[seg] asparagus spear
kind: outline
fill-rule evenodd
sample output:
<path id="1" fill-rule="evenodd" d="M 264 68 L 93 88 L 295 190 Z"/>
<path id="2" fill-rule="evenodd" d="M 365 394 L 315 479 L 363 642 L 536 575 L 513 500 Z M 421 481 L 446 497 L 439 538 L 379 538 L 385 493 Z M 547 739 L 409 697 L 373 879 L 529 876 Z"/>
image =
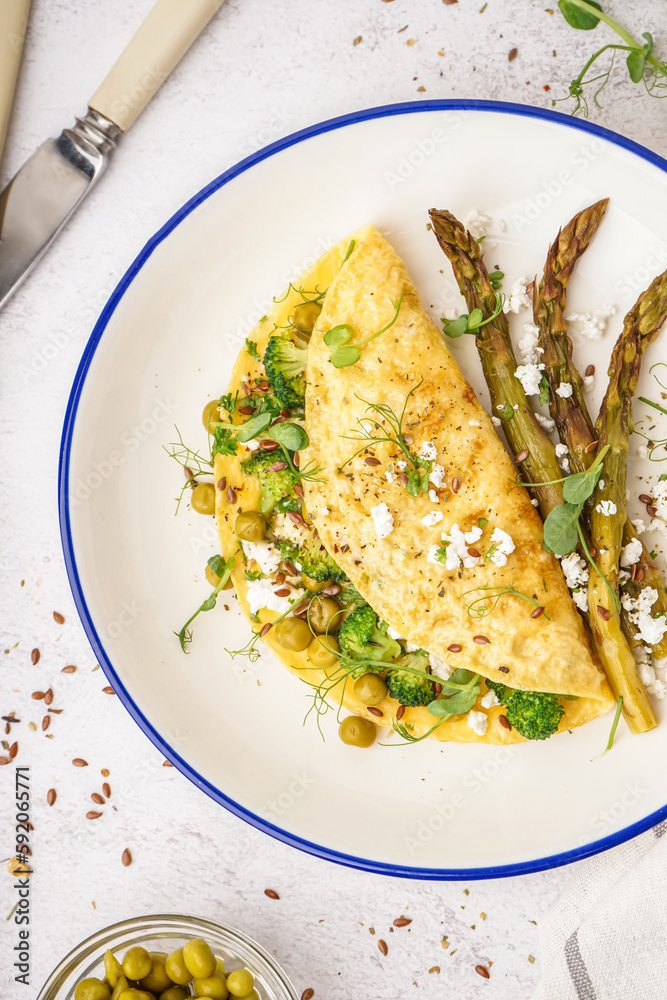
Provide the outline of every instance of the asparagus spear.
<path id="1" fill-rule="evenodd" d="M 613 586 L 617 584 L 620 551 L 623 540 L 627 459 L 629 432 L 632 425 L 631 404 L 639 378 L 642 355 L 646 348 L 659 334 L 667 308 L 667 272 L 656 278 L 625 318 L 623 330 L 613 350 L 609 370 L 609 384 L 596 424 L 599 449 L 610 446 L 603 460 L 604 489 L 597 492 L 598 501 L 591 511 L 591 537 L 596 550 L 596 562 L 600 571 Z M 657 720 L 649 698 L 638 676 L 635 662 L 627 643 L 619 645 L 616 640 L 621 627 L 618 606 L 598 573 L 590 573 L 588 589 L 590 624 L 596 645 L 601 654 L 611 687 L 617 697 L 623 696 L 623 712 L 632 732 L 644 732 L 656 726 Z M 615 506 L 611 514 L 605 515 L 603 501 L 611 501 Z M 615 655 L 607 657 L 607 651 L 613 644 Z"/>
<path id="2" fill-rule="evenodd" d="M 477 346 L 485 377 L 490 392 L 493 415 L 513 413 L 503 424 L 506 438 L 524 478 L 532 483 L 545 484 L 562 477 L 554 445 L 536 420 L 521 383 L 515 376 L 517 366 L 511 341 L 507 316 L 501 311 L 495 318 L 481 327 L 476 338 Z M 458 220 L 448 211 L 431 209 L 429 213 L 433 230 L 440 246 L 450 261 L 458 284 L 470 312 L 476 308 L 482 311 L 485 320 L 495 312 L 497 296 L 490 282 L 479 244 Z M 535 485 L 534 491 L 543 519 L 555 507 L 562 503 L 562 489 L 559 483 L 549 485 Z M 517 460 L 525 452 L 525 459 Z"/>
<path id="3" fill-rule="evenodd" d="M 559 233 L 548 253 L 542 280 L 534 293 L 534 320 L 539 329 L 539 343 L 550 389 L 550 412 L 556 423 L 560 439 L 568 448 L 572 472 L 585 472 L 594 461 L 597 436 L 584 397 L 582 379 L 572 359 L 572 345 L 564 318 L 566 303 L 566 288 L 576 260 L 585 252 L 601 221 L 608 203 L 606 198 L 578 213 Z M 633 577 L 620 588 L 634 598 L 643 588 L 650 587 L 658 591 L 658 599 L 653 606 L 652 614 L 667 614 L 667 595 L 664 578 L 641 540 L 642 553 Z M 628 644 L 632 647 L 640 646 L 636 628 L 622 608 L 621 623 Z M 623 532 L 623 546 L 639 537 L 631 521 L 626 517 Z M 667 635 L 651 649 L 659 657 L 667 655 Z M 562 382 L 570 383 L 573 389 L 571 397 L 562 397 L 555 392 Z M 586 508 L 587 521 L 590 521 L 591 501 Z"/>

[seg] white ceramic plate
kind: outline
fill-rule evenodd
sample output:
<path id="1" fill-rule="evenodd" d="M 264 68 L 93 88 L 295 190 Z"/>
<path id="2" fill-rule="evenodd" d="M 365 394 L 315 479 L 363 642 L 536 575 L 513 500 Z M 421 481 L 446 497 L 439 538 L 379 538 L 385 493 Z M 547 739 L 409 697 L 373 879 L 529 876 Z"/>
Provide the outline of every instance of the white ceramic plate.
<path id="1" fill-rule="evenodd" d="M 218 549 L 214 524 L 186 508 L 173 517 L 182 474 L 162 449 L 178 427 L 191 447 L 206 447 L 200 416 L 204 403 L 224 391 L 241 341 L 282 289 L 332 243 L 372 221 L 398 249 L 435 319 L 459 301 L 448 265 L 427 228 L 427 208 L 445 206 L 461 216 L 476 207 L 508 222 L 486 257 L 512 280 L 541 271 L 548 243 L 576 211 L 604 195 L 613 200 L 601 232 L 577 269 L 568 304 L 577 313 L 615 303 L 619 310 L 602 342 L 573 337 L 580 365 L 598 365 L 597 397 L 622 315 L 667 260 L 663 236 L 667 205 L 666 161 L 591 124 L 527 107 L 486 103 L 427 102 L 376 109 L 319 125 L 268 147 L 218 178 L 174 216 L 139 255 L 114 293 L 92 334 L 73 387 L 63 435 L 60 498 L 65 558 L 83 624 L 110 682 L 134 718 L 167 757 L 215 800 L 272 835 L 321 857 L 375 871 L 421 878 L 469 878 L 511 874 L 560 865 L 617 844 L 667 816 L 667 772 L 659 763 L 667 757 L 665 702 L 657 703 L 664 724 L 647 735 L 631 737 L 622 724 L 612 753 L 593 761 L 606 743 L 611 717 L 543 743 L 505 749 L 430 743 L 360 752 L 339 743 L 333 711 L 325 721 L 326 743 L 312 723 L 303 726 L 308 690 L 265 651 L 257 665 L 230 659 L 223 649 L 241 647 L 250 634 L 233 598 L 224 594 L 214 612 L 199 616 L 189 656 L 184 656 L 173 633 L 206 596 L 205 560 Z M 484 403 L 489 402 L 472 342 L 452 347 Z M 656 396 L 647 363 L 641 386 Z M 513 319 L 515 334 L 530 317 L 525 313 Z"/>

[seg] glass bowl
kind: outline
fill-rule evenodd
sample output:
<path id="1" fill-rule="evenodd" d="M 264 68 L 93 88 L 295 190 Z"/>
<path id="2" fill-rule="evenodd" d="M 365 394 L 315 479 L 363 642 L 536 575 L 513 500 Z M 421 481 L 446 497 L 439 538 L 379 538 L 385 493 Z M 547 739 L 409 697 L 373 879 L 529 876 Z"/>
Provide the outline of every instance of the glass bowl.
<path id="1" fill-rule="evenodd" d="M 262 1000 L 298 1000 L 295 990 L 284 972 L 264 949 L 240 931 L 195 917 L 167 914 L 137 917 L 116 923 L 100 930 L 83 941 L 62 960 L 47 979 L 38 995 L 37 1000 L 74 1000 L 75 985 L 82 979 L 93 976 L 104 979 L 104 954 L 108 948 L 121 957 L 126 949 L 134 945 L 140 945 L 151 951 L 171 951 L 182 946 L 190 939 L 203 938 L 210 944 L 216 956 L 223 959 L 228 971 L 242 967 L 248 968 L 255 977 L 255 986 Z"/>

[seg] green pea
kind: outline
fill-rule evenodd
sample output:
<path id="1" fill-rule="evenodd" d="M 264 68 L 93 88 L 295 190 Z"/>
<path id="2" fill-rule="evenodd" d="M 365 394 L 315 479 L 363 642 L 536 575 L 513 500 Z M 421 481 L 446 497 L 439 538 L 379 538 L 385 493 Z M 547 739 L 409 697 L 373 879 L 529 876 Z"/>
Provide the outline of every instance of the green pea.
<path id="1" fill-rule="evenodd" d="M 104 961 L 105 975 L 112 989 L 114 989 L 123 973 L 122 965 L 116 958 L 110 949 L 105 952 Z"/>
<path id="2" fill-rule="evenodd" d="M 254 984 L 254 976 L 248 969 L 237 969 L 227 975 L 227 987 L 230 994 L 234 997 L 247 997 L 252 991 Z"/>
<path id="3" fill-rule="evenodd" d="M 76 986 L 74 995 L 76 1000 L 109 1000 L 111 992 L 108 985 L 100 979 L 94 977 L 90 977 L 79 982 Z"/>
<path id="4" fill-rule="evenodd" d="M 183 949 L 177 949 L 169 955 L 166 962 L 166 973 L 174 984 L 184 986 L 190 983 L 194 977 L 185 964 L 183 954 Z"/>
<path id="5" fill-rule="evenodd" d="M 127 978 L 123 975 L 121 975 L 112 993 L 111 1000 L 118 1000 L 121 994 L 129 988 L 129 984 Z"/>
<path id="6" fill-rule="evenodd" d="M 216 971 L 210 977 L 195 978 L 193 985 L 195 996 L 199 998 L 212 998 L 212 1000 L 227 1000 L 229 993 L 224 975 Z"/>
<path id="7" fill-rule="evenodd" d="M 152 965 L 148 951 L 144 948 L 140 946 L 134 946 L 127 951 L 124 957 L 122 966 L 123 972 L 128 979 L 132 979 L 138 981 L 144 978 L 150 973 Z"/>
<path id="8" fill-rule="evenodd" d="M 192 489 L 191 502 L 192 507 L 196 512 L 207 515 L 211 515 L 215 513 L 216 490 L 214 485 L 210 483 L 200 483 Z"/>
<path id="9" fill-rule="evenodd" d="M 366 748 L 370 747 L 374 743 L 377 733 L 376 726 L 368 720 L 353 715 L 344 718 L 339 727 L 339 737 L 345 743 L 351 746 Z"/>
<path id="10" fill-rule="evenodd" d="M 186 1000 L 191 996 L 189 988 L 187 986 L 173 985 L 159 995 L 159 1000 Z"/>
<path id="11" fill-rule="evenodd" d="M 133 988 L 128 988 L 119 994 L 118 1000 L 154 1000 L 154 996 L 150 992 Z"/>
<path id="12" fill-rule="evenodd" d="M 188 970 L 197 978 L 206 978 L 213 975 L 216 970 L 216 966 L 215 957 L 208 943 L 203 939 L 192 939 L 185 944 L 183 948 L 183 960 Z"/>
<path id="13" fill-rule="evenodd" d="M 159 994 L 168 988 L 172 983 L 166 971 L 165 963 L 151 959 L 152 963 L 152 967 L 150 973 L 141 979 L 140 984 L 142 988 L 155 994 Z M 164 962 L 166 963 L 166 956 L 164 956 Z"/>

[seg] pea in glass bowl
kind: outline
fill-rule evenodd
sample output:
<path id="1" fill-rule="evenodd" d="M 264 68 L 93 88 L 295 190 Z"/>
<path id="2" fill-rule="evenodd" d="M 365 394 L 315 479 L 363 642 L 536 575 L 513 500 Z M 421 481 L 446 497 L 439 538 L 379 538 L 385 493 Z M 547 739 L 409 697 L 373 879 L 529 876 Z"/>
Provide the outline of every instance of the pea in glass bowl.
<path id="1" fill-rule="evenodd" d="M 203 938 L 209 943 L 216 956 L 223 959 L 228 971 L 244 967 L 249 969 L 255 977 L 255 986 L 262 1000 L 298 1000 L 295 990 L 284 972 L 260 946 L 240 931 L 202 919 L 188 916 L 162 914 L 138 917 L 113 924 L 88 937 L 67 955 L 51 973 L 38 995 L 37 1000 L 74 1000 L 75 987 L 80 980 L 90 977 L 104 978 L 104 954 L 109 948 L 121 959 L 127 949 L 138 944 L 150 951 L 172 951 L 183 946 L 190 939 Z"/>

